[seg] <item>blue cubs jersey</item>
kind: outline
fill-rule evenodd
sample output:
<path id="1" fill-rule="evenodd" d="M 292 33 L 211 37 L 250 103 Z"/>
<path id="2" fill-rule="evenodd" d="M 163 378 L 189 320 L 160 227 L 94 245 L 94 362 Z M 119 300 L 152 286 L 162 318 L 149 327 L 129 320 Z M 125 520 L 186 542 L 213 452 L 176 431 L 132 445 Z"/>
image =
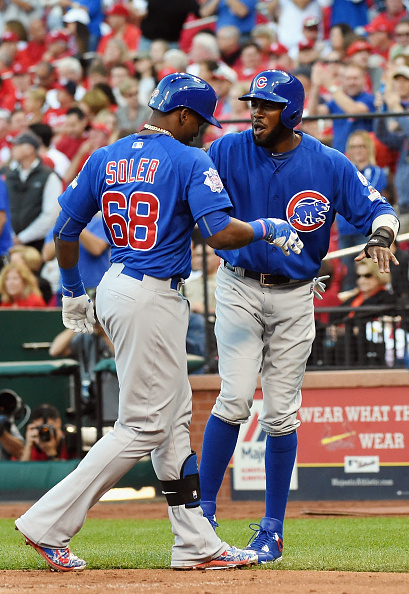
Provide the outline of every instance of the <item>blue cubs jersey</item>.
<path id="1" fill-rule="evenodd" d="M 197 220 L 210 212 L 231 207 L 231 203 L 213 163 L 207 155 L 199 149 L 188 147 L 164 134 L 142 135 L 132 134 L 92 154 L 77 177 L 59 198 L 62 209 L 74 219 L 86 225 L 97 211 L 101 209 L 106 236 L 111 246 L 111 262 L 120 262 L 142 273 L 159 278 L 181 277 L 186 278 L 191 272 L 191 233 Z"/>
<path id="2" fill-rule="evenodd" d="M 9 248 L 13 245 L 12 234 L 11 217 L 10 213 L 9 204 L 8 193 L 6 184 L 4 180 L 0 178 L 0 211 L 5 211 L 6 221 L 0 233 L 0 256 L 5 255 L 8 253 Z"/>
<path id="3" fill-rule="evenodd" d="M 311 136 L 301 133 L 302 137 L 300 144 L 290 152 L 273 156 L 269 151 L 254 144 L 251 130 L 236 134 L 229 134 L 213 142 L 209 150 L 209 155 L 213 160 L 233 204 L 232 216 L 247 221 L 263 217 L 272 217 L 287 220 L 297 232 L 305 246 L 299 255 L 292 252 L 287 257 L 281 250 L 263 241 L 256 242 L 237 250 L 216 252 L 223 258 L 233 265 L 257 272 L 280 274 L 296 279 L 308 279 L 316 276 L 329 245 L 331 225 L 337 211 L 366 236 L 370 233 L 373 220 L 381 214 L 395 214 L 393 209 L 346 157 L 338 151 L 325 146 Z"/>
<path id="4" fill-rule="evenodd" d="M 372 186 L 381 193 L 384 191 L 387 186 L 387 178 L 385 173 L 382 168 L 376 165 L 367 165 L 361 172 L 368 181 L 371 186 Z M 347 222 L 343 216 L 339 215 L 336 218 L 337 221 L 338 231 L 340 235 L 352 235 L 356 234 L 356 230 L 354 226 Z"/>

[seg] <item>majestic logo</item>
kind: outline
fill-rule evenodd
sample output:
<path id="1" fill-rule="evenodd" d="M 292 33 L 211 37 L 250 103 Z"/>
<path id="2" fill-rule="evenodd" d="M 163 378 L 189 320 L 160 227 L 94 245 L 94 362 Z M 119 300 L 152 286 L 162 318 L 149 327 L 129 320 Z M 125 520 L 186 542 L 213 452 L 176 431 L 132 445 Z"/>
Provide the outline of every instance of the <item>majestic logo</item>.
<path id="1" fill-rule="evenodd" d="M 325 196 L 314 190 L 305 190 L 294 195 L 288 203 L 286 212 L 289 223 L 298 231 L 309 232 L 314 231 L 324 225 L 326 221 L 326 214 L 330 209 L 330 202 Z"/>
<path id="2" fill-rule="evenodd" d="M 204 184 L 210 187 L 211 191 L 220 193 L 223 189 L 223 184 L 219 176 L 218 171 L 210 167 L 209 166 L 209 170 L 202 173 L 206 176 Z"/>
<path id="3" fill-rule="evenodd" d="M 256 82 L 256 84 L 257 88 L 261 89 L 266 87 L 267 85 L 267 78 L 264 76 L 260 76 Z"/>

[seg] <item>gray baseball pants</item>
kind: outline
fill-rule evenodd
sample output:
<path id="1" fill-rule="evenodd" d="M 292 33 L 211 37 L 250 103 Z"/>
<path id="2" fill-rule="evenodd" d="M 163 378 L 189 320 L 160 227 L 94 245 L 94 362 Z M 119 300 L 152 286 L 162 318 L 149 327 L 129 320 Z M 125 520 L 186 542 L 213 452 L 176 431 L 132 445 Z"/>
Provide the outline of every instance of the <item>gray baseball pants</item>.
<path id="1" fill-rule="evenodd" d="M 263 409 L 258 421 L 267 434 L 274 436 L 284 435 L 293 432 L 300 424 L 296 414 L 302 403 L 301 387 L 307 361 L 315 335 L 312 283 L 261 286 L 257 280 L 239 276 L 221 265 L 217 274 L 215 335 L 217 339 L 221 390 L 211 413 L 232 425 L 245 423 L 249 417 L 260 372 L 263 397 Z"/>
<path id="2" fill-rule="evenodd" d="M 170 288 L 170 281 L 145 276 L 142 281 L 121 274 L 123 264 L 113 264 L 104 276 L 97 290 L 97 316 L 114 345 L 119 387 L 119 417 L 112 430 L 94 445 L 75 470 L 47 493 L 22 516 L 16 522 L 17 528 L 35 544 L 52 548 L 67 547 L 71 539 L 83 526 L 88 510 L 129 470 L 145 455 L 151 454 L 153 466 L 159 480 L 179 480 L 182 464 L 191 452 L 189 428 L 192 410 L 191 388 L 188 379 L 185 344 L 189 315 L 188 303 L 179 292 Z M 171 567 L 187 566 L 216 557 L 224 551 L 227 545 L 218 538 L 199 507 L 193 509 L 182 506 L 169 506 L 169 515 L 175 540 L 172 550 Z"/>

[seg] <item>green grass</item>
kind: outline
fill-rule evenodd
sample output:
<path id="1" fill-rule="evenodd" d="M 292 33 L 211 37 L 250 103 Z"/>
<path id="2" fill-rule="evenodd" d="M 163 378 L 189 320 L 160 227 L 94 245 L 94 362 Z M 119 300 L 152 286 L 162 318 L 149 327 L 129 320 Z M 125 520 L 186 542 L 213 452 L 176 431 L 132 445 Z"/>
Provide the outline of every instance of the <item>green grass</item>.
<path id="1" fill-rule="evenodd" d="M 285 520 L 285 545 L 283 561 L 273 567 L 282 570 L 319 570 L 393 572 L 409 572 L 409 518 L 338 518 Z M 80 557 L 86 559 L 88 569 L 137 568 L 167 568 L 170 564 L 170 552 L 173 541 L 170 524 L 167 520 L 106 520 L 88 519 L 80 533 L 71 540 L 71 549 Z M 45 569 L 45 562 L 29 547 L 24 545 L 22 536 L 14 530 L 14 521 L 2 519 L 0 523 L 0 569 Z M 218 531 L 219 536 L 231 544 L 245 546 L 250 532 L 247 525 L 253 520 L 223 520 Z M 261 566 L 253 569 L 262 570 L 272 566 Z"/>

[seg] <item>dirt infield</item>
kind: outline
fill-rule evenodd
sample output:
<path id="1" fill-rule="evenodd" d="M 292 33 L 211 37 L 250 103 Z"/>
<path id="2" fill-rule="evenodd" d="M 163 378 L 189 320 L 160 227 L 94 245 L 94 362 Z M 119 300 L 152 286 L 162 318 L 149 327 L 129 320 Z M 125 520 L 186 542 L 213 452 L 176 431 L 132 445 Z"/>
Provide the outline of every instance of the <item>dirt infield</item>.
<path id="1" fill-rule="evenodd" d="M 268 569 L 260 571 L 243 570 L 184 572 L 165 570 L 91 570 L 76 574 L 62 574 L 46 571 L 0 571 L 0 594 L 15 592 L 19 594 L 50 594 L 60 589 L 67 593 L 74 592 L 94 594 L 108 593 L 114 590 L 128 594 L 150 593 L 161 594 L 264 594 L 275 592 L 282 594 L 401 594 L 409 592 L 409 575 L 389 573 L 353 573 L 305 571 L 297 572 Z M 312 515 L 327 516 L 337 515 L 352 516 L 387 516 L 409 515 L 409 503 L 388 501 L 364 502 L 289 502 L 286 518 L 304 518 Z M 98 503 L 88 514 L 88 518 L 167 518 L 167 507 L 165 502 Z M 218 519 L 237 519 L 263 516 L 265 505 L 261 502 L 232 502 L 218 507 Z M 15 518 L 25 512 L 29 504 L 0 504 L 0 518 Z"/>

